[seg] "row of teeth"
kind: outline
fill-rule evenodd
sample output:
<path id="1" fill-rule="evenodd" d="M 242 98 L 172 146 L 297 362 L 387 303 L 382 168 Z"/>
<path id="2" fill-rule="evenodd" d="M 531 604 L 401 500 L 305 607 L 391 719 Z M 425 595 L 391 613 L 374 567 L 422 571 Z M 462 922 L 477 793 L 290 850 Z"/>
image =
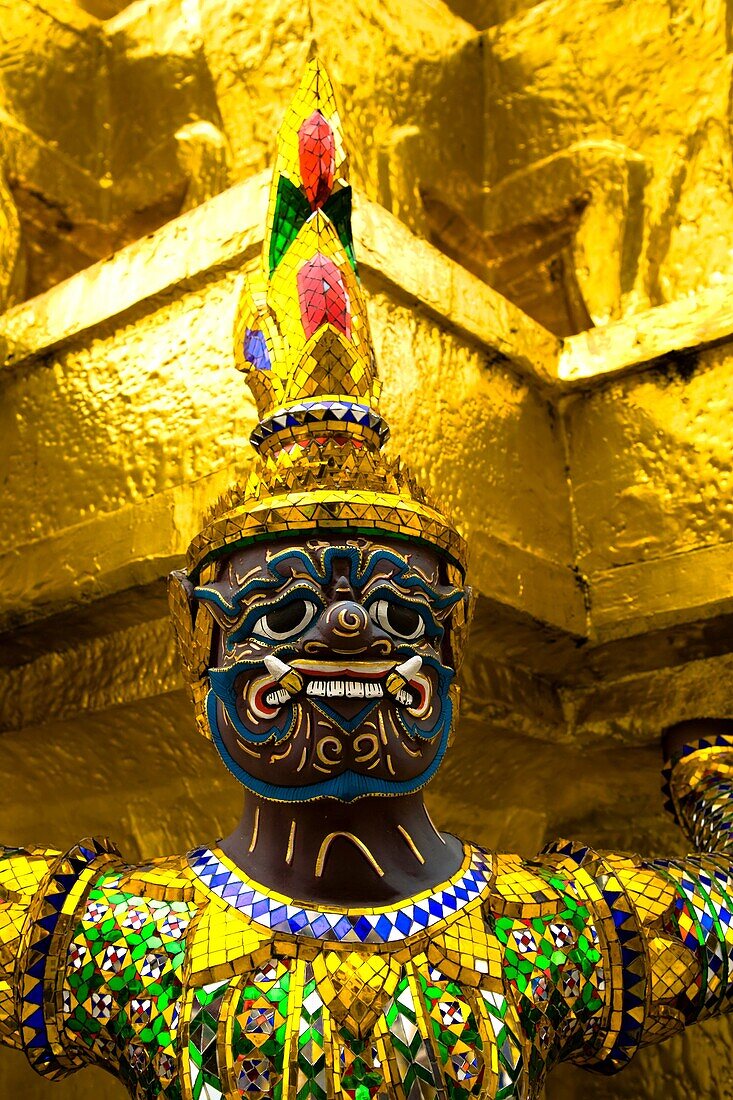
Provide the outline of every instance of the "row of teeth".
<path id="1" fill-rule="evenodd" d="M 384 693 L 382 684 L 378 682 L 350 681 L 346 680 L 313 680 L 307 684 L 306 692 L 309 696 L 328 697 L 371 698 L 382 697 Z"/>
<path id="2" fill-rule="evenodd" d="M 290 697 L 288 692 L 281 688 L 275 688 L 277 689 L 270 690 L 265 697 L 265 703 L 270 706 L 279 705 L 285 703 Z"/>
<path id="3" fill-rule="evenodd" d="M 313 680 L 307 685 L 306 692 L 308 696 L 323 697 L 374 698 L 382 697 L 385 693 L 380 682 L 370 682 L 326 680 Z M 283 704 L 290 698 L 289 694 L 284 688 L 274 688 L 268 692 L 264 702 L 270 706 Z M 405 689 L 400 689 L 395 696 L 398 703 L 408 706 L 413 702 L 411 693 Z"/>

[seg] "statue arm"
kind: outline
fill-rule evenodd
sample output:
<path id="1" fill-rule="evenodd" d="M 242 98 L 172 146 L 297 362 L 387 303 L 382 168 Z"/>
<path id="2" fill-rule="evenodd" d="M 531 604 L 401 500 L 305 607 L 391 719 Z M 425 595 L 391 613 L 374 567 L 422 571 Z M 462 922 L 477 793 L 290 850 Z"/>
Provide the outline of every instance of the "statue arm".
<path id="1" fill-rule="evenodd" d="M 24 1051 L 34 1069 L 52 1079 L 65 1076 L 87 1063 L 90 1058 L 63 1029 L 58 1009 L 65 970 L 68 938 L 83 900 L 104 867 L 120 862 L 118 854 L 106 841 L 84 841 L 65 854 L 55 850 L 38 848 L 27 849 L 0 847 L 0 1042 Z"/>
<path id="2" fill-rule="evenodd" d="M 645 860 L 637 856 L 602 853 L 561 841 L 544 855 L 585 886 L 602 943 L 606 996 L 604 1025 L 583 1036 L 578 1035 L 564 1056 L 589 1068 L 610 1073 L 622 1068 L 641 1045 L 659 1042 L 698 1021 L 729 1011 L 733 1005 L 733 733 L 702 738 L 675 748 L 667 774 L 669 807 L 697 851 L 683 858 Z"/>
<path id="3" fill-rule="evenodd" d="M 666 746 L 670 759 L 664 770 L 666 792 L 668 796 L 667 808 L 672 812 L 684 833 L 697 851 L 705 853 L 733 853 L 733 727 L 733 723 L 712 723 L 709 736 L 701 736 L 702 722 L 682 724 L 671 731 L 666 739 Z M 695 737 L 688 737 L 687 733 L 697 733 Z"/>
<path id="4" fill-rule="evenodd" d="M 706 723 L 686 723 L 666 738 L 671 760 L 665 769 L 668 807 L 696 851 L 681 859 L 647 861 L 645 867 L 657 873 L 674 896 L 670 909 L 664 914 L 660 927 L 672 938 L 680 961 L 668 969 L 666 980 L 671 988 L 666 991 L 660 983 L 660 995 L 684 1025 L 729 1011 L 733 1003 L 733 735 L 730 723 L 710 723 L 707 737 L 700 732 Z"/>
<path id="5" fill-rule="evenodd" d="M 22 1049 L 18 1008 L 20 998 L 16 994 L 16 965 L 29 929 L 32 905 L 44 880 L 61 853 L 46 849 L 24 849 L 0 847 L 0 1043 Z"/>

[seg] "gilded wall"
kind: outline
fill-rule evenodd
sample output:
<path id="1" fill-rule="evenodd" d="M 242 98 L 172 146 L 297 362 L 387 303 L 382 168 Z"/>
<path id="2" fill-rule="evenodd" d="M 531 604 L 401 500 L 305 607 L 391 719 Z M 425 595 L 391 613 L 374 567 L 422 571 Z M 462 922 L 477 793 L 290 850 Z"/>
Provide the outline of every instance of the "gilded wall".
<path id="1" fill-rule="evenodd" d="M 206 503 L 246 469 L 254 409 L 232 364 L 231 327 L 242 274 L 260 248 L 267 168 L 280 115 L 314 39 L 340 89 L 358 199 L 355 230 L 393 443 L 464 523 L 479 603 L 464 679 L 462 714 L 452 753 L 432 792 L 431 811 L 443 826 L 492 846 L 530 853 L 559 833 L 600 846 L 671 855 L 683 849 L 659 797 L 658 730 L 668 722 L 705 713 L 733 715 L 731 495 L 733 212 L 730 165 L 730 13 L 722 2 L 455 0 L 360 0 L 347 8 L 302 0 L 256 5 L 247 0 L 0 0 L 0 469 L 0 729 L 2 733 L 0 831 L 5 841 L 69 845 L 85 833 L 111 834 L 130 859 L 181 849 L 226 831 L 239 808 L 239 792 L 194 730 L 165 616 L 164 576 L 178 564 Z M 551 1082 L 547 1100 L 732 1098 L 731 1026 L 717 1022 L 640 1058 L 615 1081 L 562 1069 Z M 84 1100 L 122 1096 L 116 1083 L 91 1069 L 58 1086 L 35 1079 L 16 1054 L 0 1051 L 0 1096 Z"/>

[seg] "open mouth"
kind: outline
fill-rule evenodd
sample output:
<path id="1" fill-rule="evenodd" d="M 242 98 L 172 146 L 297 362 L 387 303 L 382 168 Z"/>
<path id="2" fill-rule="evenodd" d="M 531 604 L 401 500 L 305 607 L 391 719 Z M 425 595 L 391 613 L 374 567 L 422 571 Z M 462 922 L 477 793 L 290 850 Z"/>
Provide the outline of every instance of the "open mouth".
<path id="1" fill-rule="evenodd" d="M 387 687 L 387 676 L 396 669 L 394 662 L 374 662 L 352 665 L 295 659 L 291 667 L 296 670 L 303 682 L 301 691 L 314 700 L 322 699 L 337 707 L 340 702 L 358 706 L 387 696 L 417 715 L 422 712 L 430 696 L 430 681 L 423 675 L 417 674 L 396 691 L 390 692 Z M 293 693 L 268 676 L 257 680 L 253 700 L 256 711 L 273 713 L 292 698 Z"/>

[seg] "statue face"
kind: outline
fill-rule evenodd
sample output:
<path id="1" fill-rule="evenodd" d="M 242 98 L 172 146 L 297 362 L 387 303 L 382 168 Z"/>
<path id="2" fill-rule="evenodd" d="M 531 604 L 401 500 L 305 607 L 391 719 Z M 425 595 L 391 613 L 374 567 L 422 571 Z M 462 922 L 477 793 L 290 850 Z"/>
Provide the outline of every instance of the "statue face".
<path id="1" fill-rule="evenodd" d="M 420 789 L 437 770 L 446 748 L 452 717 L 451 685 L 455 675 L 448 628 L 451 616 L 466 599 L 466 590 L 444 583 L 445 566 L 432 550 L 397 542 L 345 541 L 342 545 L 304 539 L 287 543 L 254 546 L 234 553 L 223 563 L 216 580 L 195 589 L 196 600 L 205 602 L 216 619 L 206 714 L 213 738 L 228 768 L 249 789 L 268 798 L 294 802 L 329 796 L 345 801 L 371 794 L 402 794 Z"/>

